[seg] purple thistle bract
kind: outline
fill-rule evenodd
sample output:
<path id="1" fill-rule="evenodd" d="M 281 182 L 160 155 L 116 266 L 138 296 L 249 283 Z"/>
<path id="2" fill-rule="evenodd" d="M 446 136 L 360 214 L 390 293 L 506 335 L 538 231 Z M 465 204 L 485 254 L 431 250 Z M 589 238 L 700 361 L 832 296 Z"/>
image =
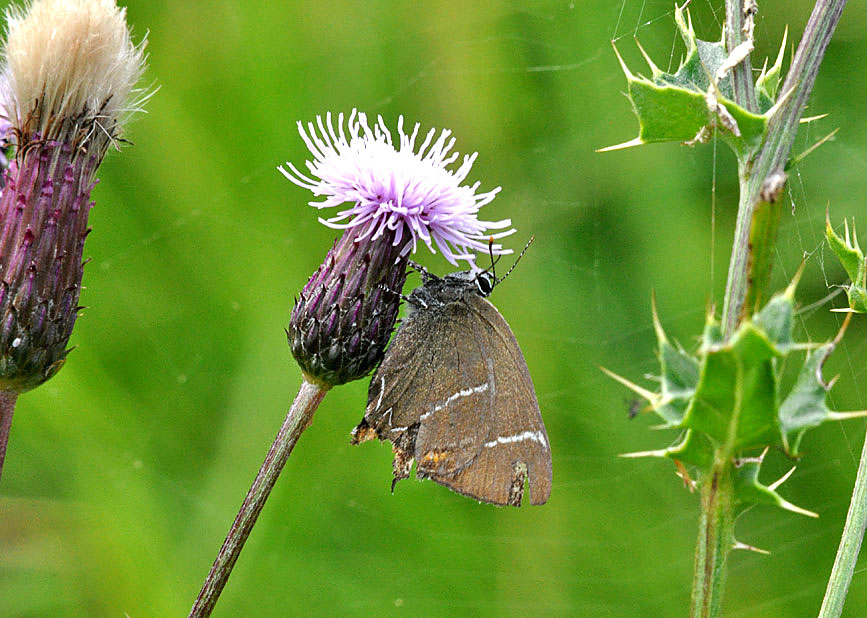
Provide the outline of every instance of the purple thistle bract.
<path id="1" fill-rule="evenodd" d="M 290 346 L 307 379 L 326 387 L 358 379 L 370 372 L 381 359 L 396 320 L 409 256 L 422 241 L 433 253 L 438 249 L 451 264 L 464 260 L 476 270 L 474 250 L 499 254 L 512 252 L 491 240 L 513 234 L 510 220 L 482 221 L 478 218 L 479 209 L 493 200 L 500 188 L 477 194 L 480 183 L 463 185 L 478 154 L 466 155 L 456 169 L 449 169 L 461 156 L 453 150 L 455 141 L 450 131 L 430 129 L 417 147 L 420 124 L 416 124 L 410 134 L 404 133 L 402 116 L 398 121 L 398 139 L 394 141 L 381 116 L 371 128 L 364 113 L 352 111 L 347 120 L 339 113 L 335 127 L 330 113 L 305 126 L 299 121 L 298 130 L 314 158 L 306 162 L 306 175 L 290 162 L 279 169 L 287 179 L 325 199 L 309 203 L 319 209 L 345 206 L 331 218 L 319 218 L 324 225 L 345 231 L 303 289 L 293 309 L 288 333 Z"/>

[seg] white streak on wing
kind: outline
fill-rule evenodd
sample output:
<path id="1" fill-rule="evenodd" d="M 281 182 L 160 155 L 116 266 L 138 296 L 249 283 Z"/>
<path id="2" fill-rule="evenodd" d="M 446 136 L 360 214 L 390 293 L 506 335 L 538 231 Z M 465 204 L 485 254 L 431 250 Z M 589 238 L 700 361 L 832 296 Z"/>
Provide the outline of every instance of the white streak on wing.
<path id="1" fill-rule="evenodd" d="M 398 432 L 405 431 L 409 428 L 406 426 L 401 426 L 397 427 L 394 427 L 389 430 L 391 432 Z"/>
<path id="2" fill-rule="evenodd" d="M 460 398 L 479 393 L 487 392 L 489 388 L 489 383 L 485 382 L 475 387 L 461 390 L 448 397 L 444 402 L 437 404 L 429 411 L 420 416 L 420 420 L 424 420 L 433 414 L 444 409 L 454 401 Z"/>
<path id="3" fill-rule="evenodd" d="M 525 431 L 525 432 L 508 436 L 501 436 L 494 440 L 485 443 L 484 447 L 491 448 L 501 444 L 505 444 L 519 442 L 526 440 L 531 440 L 540 444 L 547 449 L 547 442 L 544 433 L 540 431 Z"/>
<path id="4" fill-rule="evenodd" d="M 381 388 L 377 403 L 374 412 L 378 411 L 381 405 L 385 389 L 385 383 L 384 376 L 382 376 L 381 379 Z"/>

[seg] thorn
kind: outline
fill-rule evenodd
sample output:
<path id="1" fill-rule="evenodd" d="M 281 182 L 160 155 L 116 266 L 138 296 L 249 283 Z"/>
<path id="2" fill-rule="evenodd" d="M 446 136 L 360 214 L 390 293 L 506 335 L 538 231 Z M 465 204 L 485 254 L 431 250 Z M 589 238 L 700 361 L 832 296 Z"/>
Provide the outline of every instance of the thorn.
<path id="1" fill-rule="evenodd" d="M 651 290 L 651 297 L 652 319 L 655 332 L 659 343 L 667 343 L 667 338 L 659 319 L 656 299 L 655 290 Z"/>
<path id="2" fill-rule="evenodd" d="M 785 92 L 780 96 L 774 104 L 764 115 L 765 117 L 769 118 L 773 117 L 787 100 L 793 94 L 795 90 L 795 86 L 792 86 Z"/>
<path id="3" fill-rule="evenodd" d="M 846 313 L 847 314 L 838 332 L 833 341 L 833 343 L 835 346 L 840 343 L 845 332 L 851 320 L 852 311 Z"/>
<path id="4" fill-rule="evenodd" d="M 629 141 L 619 144 L 598 149 L 594 152 L 600 153 L 626 149 L 632 147 L 643 145 L 646 143 L 639 137 L 637 137 Z"/>
<path id="5" fill-rule="evenodd" d="M 631 79 L 635 79 L 633 75 L 628 68 L 628 67 L 619 52 L 614 41 L 612 39 L 611 43 L 615 54 L 620 65 L 628 80 Z"/>
<path id="6" fill-rule="evenodd" d="M 658 450 L 654 450 L 637 452 L 625 453 L 617 455 L 623 458 L 633 458 L 652 457 L 656 457 L 663 458 L 668 457 L 668 453 L 667 449 L 662 449 Z"/>
<path id="7" fill-rule="evenodd" d="M 685 487 L 692 493 L 695 491 L 697 485 L 695 481 L 691 478 L 684 464 L 680 460 L 674 459 L 675 467 L 676 465 L 677 470 L 676 474 L 682 479 Z"/>
<path id="8" fill-rule="evenodd" d="M 828 419 L 836 421 L 849 420 L 851 419 L 867 417 L 867 410 L 859 410 L 861 411 L 839 412 L 833 411 L 829 412 Z"/>
<path id="9" fill-rule="evenodd" d="M 825 114 L 821 114 L 814 116 L 806 117 L 802 117 L 799 121 L 800 124 L 807 124 L 819 120 L 823 119 L 829 115 L 828 113 L 823 113 Z"/>
<path id="10" fill-rule="evenodd" d="M 600 370 L 611 378 L 625 386 L 648 401 L 654 407 L 659 403 L 660 395 L 643 388 L 625 378 L 624 378 L 602 366 L 598 366 Z"/>
<path id="11" fill-rule="evenodd" d="M 795 471 L 797 466 L 793 466 L 792 468 L 779 479 L 768 486 L 771 491 L 774 491 L 786 481 Z"/>
<path id="12" fill-rule="evenodd" d="M 839 127 L 832 131 L 827 135 L 812 145 L 804 151 L 792 159 L 787 163 L 786 168 L 789 169 L 798 164 L 805 158 L 822 145 L 833 138 L 839 130 Z"/>
<path id="13" fill-rule="evenodd" d="M 782 67 L 782 62 L 784 58 L 785 51 L 788 35 L 788 24 L 784 28 L 784 33 L 778 56 L 775 62 L 774 67 Z"/>
<path id="14" fill-rule="evenodd" d="M 819 514 L 802 508 L 795 505 L 781 498 L 780 499 L 779 506 L 784 509 L 792 512 L 814 518 L 818 518 Z"/>
<path id="15" fill-rule="evenodd" d="M 737 541 L 735 541 L 732 546 L 731 550 L 745 550 L 750 551 L 764 555 L 770 555 L 769 551 Z"/>
<path id="16" fill-rule="evenodd" d="M 662 72 L 658 67 L 652 60 L 640 43 L 637 37 L 634 38 L 635 43 L 645 60 L 649 66 L 654 76 L 661 74 Z"/>
<path id="17" fill-rule="evenodd" d="M 801 262 L 801 263 L 792 280 L 785 290 L 785 295 L 793 299 L 798 284 L 800 279 L 804 272 L 806 264 L 805 260 Z"/>

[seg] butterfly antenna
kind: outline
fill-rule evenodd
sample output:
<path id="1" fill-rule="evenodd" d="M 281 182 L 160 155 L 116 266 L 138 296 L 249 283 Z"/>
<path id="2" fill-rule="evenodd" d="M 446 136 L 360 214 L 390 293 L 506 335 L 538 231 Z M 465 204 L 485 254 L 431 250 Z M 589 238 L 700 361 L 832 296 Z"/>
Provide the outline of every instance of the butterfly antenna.
<path id="1" fill-rule="evenodd" d="M 495 256 L 493 253 L 494 236 L 490 236 L 488 240 L 488 246 L 491 265 L 482 272 L 490 272 L 492 275 L 495 281 L 497 281 L 495 266 L 502 256 L 500 255 Z"/>
<path id="2" fill-rule="evenodd" d="M 418 272 L 422 274 L 428 274 L 427 268 L 413 260 L 408 260 L 408 265 L 413 269 Z"/>
<path id="3" fill-rule="evenodd" d="M 494 274 L 495 280 L 497 284 L 498 284 L 504 280 L 509 276 L 535 239 L 534 234 L 529 240 L 510 268 L 502 278 L 496 278 L 496 276 L 493 272 L 493 263 L 492 266 L 492 274 Z M 493 238 L 489 239 L 489 250 L 492 243 Z"/>

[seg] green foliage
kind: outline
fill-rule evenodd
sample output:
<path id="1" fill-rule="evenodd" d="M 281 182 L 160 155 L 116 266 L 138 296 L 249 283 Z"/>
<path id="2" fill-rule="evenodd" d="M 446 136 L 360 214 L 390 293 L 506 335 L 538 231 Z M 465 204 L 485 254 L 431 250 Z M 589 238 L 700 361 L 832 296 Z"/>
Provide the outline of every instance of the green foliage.
<path id="1" fill-rule="evenodd" d="M 756 82 L 756 92 L 759 108 L 763 113 L 768 111 L 776 100 L 778 87 L 780 82 L 782 63 L 787 41 L 788 30 L 786 28 L 777 58 L 774 64 L 768 70 L 766 61 L 761 73 Z"/>
<path id="2" fill-rule="evenodd" d="M 852 283 L 844 286 L 848 296 L 850 308 L 854 313 L 867 313 L 867 262 L 858 242 L 853 222 L 852 233 L 850 237 L 848 222 L 844 221 L 844 237 L 839 237 L 831 226 L 829 217 L 826 213 L 826 238 L 831 248 L 846 271 Z"/>
<path id="3" fill-rule="evenodd" d="M 723 41 L 709 42 L 696 38 L 690 15 L 675 7 L 675 19 L 686 48 L 686 53 L 676 72 L 670 73 L 660 70 L 645 52 L 641 50 L 651 70 L 651 77 L 633 74 L 615 49 L 628 83 L 627 93 L 639 123 L 639 136 L 633 140 L 602 150 L 610 150 L 655 142 L 677 141 L 691 144 L 706 141 L 714 129 L 720 129 L 719 134 L 738 156 L 754 152 L 762 143 L 777 94 L 785 44 L 785 37 L 776 61 L 769 69 L 765 66 L 756 83 L 756 102 L 762 114 L 755 114 L 735 103 L 729 74 L 730 61 Z"/>
<path id="4" fill-rule="evenodd" d="M 758 480 L 763 457 L 750 457 L 750 452 L 777 446 L 794 458 L 805 431 L 828 421 L 861 416 L 862 412 L 840 413 L 831 411 L 825 403 L 830 386 L 822 380 L 821 367 L 836 345 L 836 340 L 817 347 L 793 340 L 794 294 L 800 272 L 787 290 L 773 297 L 760 311 L 744 321 L 728 340 L 721 339 L 719 324 L 713 315 L 708 315 L 700 345 L 694 356 L 669 341 L 660 324 L 654 307 L 654 322 L 657 335 L 660 364 L 660 393 L 649 392 L 622 378 L 616 378 L 649 401 L 650 408 L 662 418 L 666 427 L 679 428 L 683 432 L 667 449 L 635 453 L 630 456 L 667 457 L 695 467 L 700 481 L 721 467 L 734 467 L 734 501 L 741 509 L 753 504 L 771 504 L 796 512 L 810 514 L 786 501 L 776 491 L 777 483 L 767 487 Z M 807 354 L 796 382 L 785 395 L 781 394 L 782 362 L 806 349 Z"/>

